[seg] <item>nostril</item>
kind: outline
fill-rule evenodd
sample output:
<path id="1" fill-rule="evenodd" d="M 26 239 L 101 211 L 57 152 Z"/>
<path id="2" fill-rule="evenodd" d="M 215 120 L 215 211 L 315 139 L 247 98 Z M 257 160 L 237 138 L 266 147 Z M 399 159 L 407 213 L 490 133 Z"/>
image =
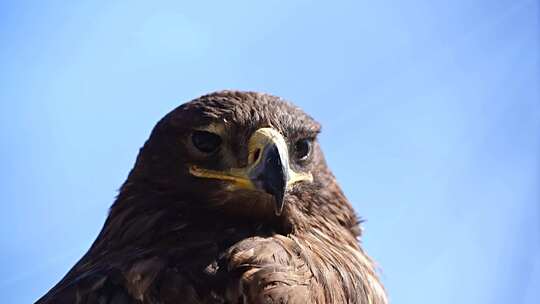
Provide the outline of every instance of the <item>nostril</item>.
<path id="1" fill-rule="evenodd" d="M 261 149 L 256 149 L 253 154 L 253 162 L 257 162 L 259 158 L 261 153 Z"/>

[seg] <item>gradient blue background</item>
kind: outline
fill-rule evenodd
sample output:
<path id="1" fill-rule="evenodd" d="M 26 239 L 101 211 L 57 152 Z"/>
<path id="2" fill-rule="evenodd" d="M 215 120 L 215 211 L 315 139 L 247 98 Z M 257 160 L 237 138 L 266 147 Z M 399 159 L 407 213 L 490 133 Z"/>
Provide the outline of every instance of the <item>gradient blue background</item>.
<path id="1" fill-rule="evenodd" d="M 270 92 L 294 101 L 323 124 L 322 143 L 331 167 L 360 215 L 366 219 L 364 245 L 382 267 L 382 277 L 393 303 L 539 303 L 540 295 L 540 92 L 540 10 L 538 1 L 513 0 L 385 1 L 319 1 L 220 1 L 189 4 L 184 1 L 155 2 L 127 1 L 2 1 L 0 5 L 0 258 L 2 303 L 30 303 L 56 283 L 87 249 L 99 231 L 118 188 L 132 166 L 138 150 L 159 118 L 177 105 L 209 91 L 230 88 Z"/>

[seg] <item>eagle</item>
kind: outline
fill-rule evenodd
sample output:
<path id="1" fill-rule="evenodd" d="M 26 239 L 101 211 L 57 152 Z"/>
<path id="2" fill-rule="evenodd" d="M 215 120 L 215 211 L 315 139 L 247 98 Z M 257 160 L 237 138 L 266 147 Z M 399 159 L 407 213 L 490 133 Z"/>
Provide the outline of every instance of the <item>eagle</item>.
<path id="1" fill-rule="evenodd" d="M 383 304 L 388 302 L 385 290 L 378 277 L 377 267 L 361 246 L 361 222 L 326 164 L 317 136 L 321 129 L 320 124 L 293 104 L 274 95 L 244 91 L 217 91 L 203 96 L 181 105 L 162 118 L 153 129 L 149 138 L 140 150 L 133 168 L 121 187 L 100 233 L 88 251 L 54 287 L 38 300 L 38 304 L 61 303 L 105 303 L 116 304 L 135 303 L 162 304 L 175 303 L 198 304 L 319 303 Z"/>

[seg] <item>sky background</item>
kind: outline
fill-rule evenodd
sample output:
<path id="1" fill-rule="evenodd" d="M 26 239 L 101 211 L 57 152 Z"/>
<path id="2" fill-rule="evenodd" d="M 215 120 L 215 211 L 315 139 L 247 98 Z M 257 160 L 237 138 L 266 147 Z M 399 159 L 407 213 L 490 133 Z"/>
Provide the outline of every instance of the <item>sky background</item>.
<path id="1" fill-rule="evenodd" d="M 540 9 L 538 0 L 366 1 L 211 1 L 4 1 L 0 2 L 0 288 L 3 303 L 30 303 L 40 297 L 59 280 L 89 247 L 105 220 L 108 209 L 154 124 L 173 107 L 208 92 L 221 89 L 237 89 L 270 92 L 295 102 L 323 124 L 322 143 L 328 161 L 352 204 L 365 221 L 364 245 L 381 267 L 383 280 L 393 303 L 540 303 Z"/>

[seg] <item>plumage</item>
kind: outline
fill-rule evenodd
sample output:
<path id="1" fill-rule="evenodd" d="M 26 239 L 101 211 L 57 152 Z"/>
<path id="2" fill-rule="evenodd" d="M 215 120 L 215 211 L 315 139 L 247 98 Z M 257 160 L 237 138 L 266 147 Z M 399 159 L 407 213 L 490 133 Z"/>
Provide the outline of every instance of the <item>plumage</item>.
<path id="1" fill-rule="evenodd" d="M 252 92 L 222 91 L 203 96 L 180 106 L 161 119 L 140 151 L 134 166 L 111 208 L 103 229 L 89 250 L 58 284 L 36 303 L 247 303 L 365 303 L 376 304 L 387 303 L 384 289 L 377 276 L 374 264 L 359 244 L 361 229 L 358 219 L 326 164 L 316 138 L 321 126 L 299 108 L 275 96 Z"/>

